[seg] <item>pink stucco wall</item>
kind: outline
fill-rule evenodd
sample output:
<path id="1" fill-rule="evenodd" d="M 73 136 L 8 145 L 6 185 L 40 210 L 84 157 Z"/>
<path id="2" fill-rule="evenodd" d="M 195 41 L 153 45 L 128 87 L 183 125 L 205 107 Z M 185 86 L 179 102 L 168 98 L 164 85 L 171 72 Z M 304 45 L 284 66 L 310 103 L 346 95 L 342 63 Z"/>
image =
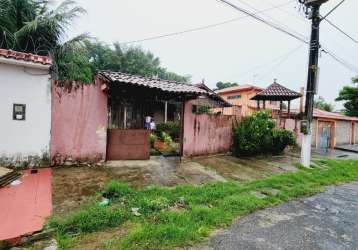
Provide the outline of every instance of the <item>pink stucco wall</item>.
<path id="1" fill-rule="evenodd" d="M 106 156 L 107 117 L 107 94 L 101 90 L 101 82 L 97 81 L 95 84 L 67 83 L 62 86 L 56 85 L 53 81 L 52 86 L 52 111 L 51 134 L 51 159 L 54 160 L 54 156 L 63 158 L 62 160 L 70 159 L 74 160 L 93 161 L 104 160 Z"/>
<path id="2" fill-rule="evenodd" d="M 233 116 L 219 115 L 212 115 L 200 114 L 200 115 L 192 113 L 192 101 L 185 102 L 184 116 L 183 139 L 183 156 L 189 157 L 190 156 L 206 155 L 211 154 L 228 152 L 230 150 L 232 143 L 232 124 L 235 118 Z"/>

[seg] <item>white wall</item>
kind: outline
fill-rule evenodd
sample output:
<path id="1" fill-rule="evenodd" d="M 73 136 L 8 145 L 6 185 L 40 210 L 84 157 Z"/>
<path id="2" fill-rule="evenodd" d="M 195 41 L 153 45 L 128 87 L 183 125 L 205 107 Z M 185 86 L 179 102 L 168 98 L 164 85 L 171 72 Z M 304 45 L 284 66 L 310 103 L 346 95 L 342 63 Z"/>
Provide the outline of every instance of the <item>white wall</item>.
<path id="1" fill-rule="evenodd" d="M 47 69 L 37 69 L 28 67 L 6 64 L 0 62 L 0 157 L 14 157 L 41 156 L 45 152 L 49 153 L 51 120 L 51 93 L 50 76 Z M 26 120 L 23 121 L 13 120 L 13 103 L 22 104 L 26 104 Z"/>

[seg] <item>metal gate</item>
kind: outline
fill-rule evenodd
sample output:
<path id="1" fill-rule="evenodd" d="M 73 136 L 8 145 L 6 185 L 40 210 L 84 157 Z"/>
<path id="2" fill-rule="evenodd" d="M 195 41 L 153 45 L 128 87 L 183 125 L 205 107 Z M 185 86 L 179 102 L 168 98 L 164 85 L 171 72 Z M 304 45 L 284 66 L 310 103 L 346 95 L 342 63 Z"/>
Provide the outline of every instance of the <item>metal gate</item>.
<path id="1" fill-rule="evenodd" d="M 134 129 L 129 129 L 125 130 L 121 129 L 109 129 L 107 135 L 108 140 L 107 145 L 107 160 L 146 160 L 150 158 L 150 154 L 149 149 L 150 149 L 149 138 L 150 130 Z"/>
<path id="2" fill-rule="evenodd" d="M 319 150 L 322 150 L 327 151 L 330 147 L 331 149 L 331 132 L 332 126 L 331 122 L 319 122 L 318 131 L 318 144 L 317 146 Z"/>

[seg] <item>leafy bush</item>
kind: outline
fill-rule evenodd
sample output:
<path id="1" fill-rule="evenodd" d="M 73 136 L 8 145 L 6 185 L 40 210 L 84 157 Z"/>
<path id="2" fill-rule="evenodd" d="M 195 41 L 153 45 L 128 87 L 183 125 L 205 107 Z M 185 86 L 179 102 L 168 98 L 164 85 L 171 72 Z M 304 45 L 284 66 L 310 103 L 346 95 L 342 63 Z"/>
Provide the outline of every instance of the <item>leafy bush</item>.
<path id="1" fill-rule="evenodd" d="M 296 144 L 296 142 L 294 134 L 290 131 L 284 129 L 280 129 L 276 128 L 272 130 L 272 153 L 277 154 L 282 153 L 286 147 L 290 145 L 291 146 Z"/>
<path id="2" fill-rule="evenodd" d="M 286 146 L 295 144 L 295 138 L 292 132 L 283 129 L 279 129 L 275 128 L 275 121 L 272 119 L 269 111 L 260 111 L 248 117 L 244 117 L 241 121 L 234 125 L 233 131 L 234 151 L 235 156 L 249 156 L 261 154 L 271 153 L 275 154 L 280 153 L 284 150 Z"/>
<path id="3" fill-rule="evenodd" d="M 275 122 L 271 119 L 269 111 L 260 111 L 251 116 L 245 117 L 239 122 L 235 124 L 233 129 L 234 143 L 234 154 L 238 156 L 245 156 L 256 155 L 261 153 L 265 153 L 269 152 L 272 142 L 272 138 L 271 131 L 275 126 Z"/>
<path id="4" fill-rule="evenodd" d="M 104 196 L 108 198 L 118 198 L 131 194 L 133 191 L 129 186 L 128 184 L 124 183 L 114 180 L 112 180 L 107 183 L 104 188 Z"/>
<path id="5" fill-rule="evenodd" d="M 149 140 L 150 142 L 151 148 L 154 148 L 154 144 L 157 139 L 157 136 L 155 134 L 151 133 L 149 136 Z"/>
<path id="6" fill-rule="evenodd" d="M 165 143 L 168 145 L 170 145 L 174 142 L 173 141 L 169 134 L 165 132 L 162 132 L 161 137 L 161 138 L 164 142 Z"/>
<path id="7" fill-rule="evenodd" d="M 211 114 L 212 112 L 211 113 L 211 108 L 207 106 L 203 106 L 199 105 L 200 106 L 197 106 L 195 113 L 198 114 Z"/>
<path id="8" fill-rule="evenodd" d="M 162 134 L 162 132 L 164 132 L 170 135 L 170 137 L 174 139 L 178 139 L 180 134 L 180 127 L 179 123 L 175 122 L 168 122 L 166 123 L 161 123 L 156 126 L 156 132 L 158 136 L 161 136 Z"/>

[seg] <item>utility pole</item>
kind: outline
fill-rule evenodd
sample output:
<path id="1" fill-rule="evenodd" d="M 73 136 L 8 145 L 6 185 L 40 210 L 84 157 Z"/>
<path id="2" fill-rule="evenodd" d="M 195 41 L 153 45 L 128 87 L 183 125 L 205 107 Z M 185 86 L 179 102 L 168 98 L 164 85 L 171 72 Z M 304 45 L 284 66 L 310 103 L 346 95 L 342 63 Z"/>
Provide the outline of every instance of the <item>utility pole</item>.
<path id="1" fill-rule="evenodd" d="M 322 4 L 329 0 L 300 0 L 300 3 L 305 4 L 306 8 L 311 11 L 310 13 L 310 17 L 312 20 L 311 35 L 309 47 L 309 57 L 308 74 L 306 92 L 305 113 L 304 115 L 305 119 L 301 123 L 301 131 L 303 134 L 302 138 L 301 153 L 301 164 L 306 167 L 310 167 L 311 155 L 312 129 L 313 111 L 313 105 L 315 92 L 316 92 L 318 72 L 318 61 L 320 45 L 319 38 L 319 27 L 321 20 L 319 11 Z"/>

